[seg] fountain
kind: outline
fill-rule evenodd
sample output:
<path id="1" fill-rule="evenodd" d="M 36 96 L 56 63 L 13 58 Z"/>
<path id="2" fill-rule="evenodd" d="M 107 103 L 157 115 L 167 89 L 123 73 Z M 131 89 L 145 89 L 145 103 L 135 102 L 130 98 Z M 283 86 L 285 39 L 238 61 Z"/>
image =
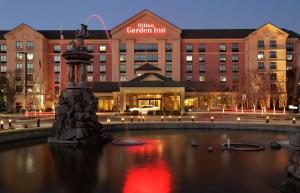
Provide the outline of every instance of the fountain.
<path id="1" fill-rule="evenodd" d="M 67 87 L 61 94 L 59 98 L 59 103 L 55 111 L 55 121 L 49 133 L 48 142 L 51 143 L 99 143 L 109 141 L 110 137 L 106 135 L 102 132 L 102 126 L 98 121 L 96 113 L 98 102 L 97 97 L 95 97 L 91 89 L 86 84 L 86 78 L 87 74 L 86 69 L 86 65 L 90 64 L 91 60 L 93 56 L 89 54 L 84 44 L 84 40 L 88 35 L 87 26 L 82 23 L 81 30 L 76 31 L 76 43 L 74 40 L 69 43 L 72 47 L 71 51 L 66 51 L 62 56 L 67 60 Z M 75 79 L 78 81 L 76 86 Z M 76 76 L 74 75 L 76 70 Z"/>

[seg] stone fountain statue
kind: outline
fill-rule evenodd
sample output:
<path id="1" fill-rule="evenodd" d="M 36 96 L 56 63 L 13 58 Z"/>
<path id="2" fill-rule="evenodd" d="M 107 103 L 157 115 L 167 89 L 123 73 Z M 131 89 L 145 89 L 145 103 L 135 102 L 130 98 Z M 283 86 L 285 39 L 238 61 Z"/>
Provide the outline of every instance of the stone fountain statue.
<path id="1" fill-rule="evenodd" d="M 290 158 L 290 164 L 286 169 L 287 175 L 288 177 L 281 186 L 280 188 L 280 192 L 283 193 L 293 193 L 300 192 L 300 133 L 298 132 L 296 133 L 291 135 L 290 138 L 290 144 L 293 146 L 297 147 L 297 149 L 292 155 Z"/>
<path id="2" fill-rule="evenodd" d="M 66 51 L 62 56 L 67 60 L 67 87 L 61 94 L 59 98 L 59 103 L 56 109 L 55 121 L 49 133 L 48 142 L 51 143 L 99 143 L 108 141 L 110 138 L 102 132 L 102 126 L 98 121 L 96 113 L 98 104 L 98 99 L 94 95 L 91 89 L 86 84 L 86 65 L 90 64 L 93 56 L 89 54 L 84 44 L 84 40 L 88 35 L 87 26 L 82 24 L 81 29 L 76 32 L 76 41 L 71 41 L 72 48 L 70 51 Z"/>

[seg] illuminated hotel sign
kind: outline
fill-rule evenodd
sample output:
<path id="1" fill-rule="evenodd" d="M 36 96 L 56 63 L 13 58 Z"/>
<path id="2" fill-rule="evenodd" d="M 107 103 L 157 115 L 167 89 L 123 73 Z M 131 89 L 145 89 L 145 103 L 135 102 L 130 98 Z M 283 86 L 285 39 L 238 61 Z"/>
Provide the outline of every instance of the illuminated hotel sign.
<path id="1" fill-rule="evenodd" d="M 131 26 L 127 27 L 127 33 L 130 34 L 165 34 L 166 32 L 166 28 L 157 27 L 153 24 L 145 23 L 139 23 L 138 22 L 137 27 L 133 27 Z"/>

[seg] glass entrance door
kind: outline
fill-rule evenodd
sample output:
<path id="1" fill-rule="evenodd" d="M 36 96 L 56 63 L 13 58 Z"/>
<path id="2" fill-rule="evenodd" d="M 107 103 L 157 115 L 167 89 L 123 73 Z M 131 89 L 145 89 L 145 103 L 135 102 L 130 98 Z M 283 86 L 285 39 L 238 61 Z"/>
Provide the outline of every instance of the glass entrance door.
<path id="1" fill-rule="evenodd" d="M 161 99 L 138 99 L 138 103 L 139 107 L 142 106 L 147 106 L 151 105 L 156 106 L 160 108 L 161 108 Z"/>

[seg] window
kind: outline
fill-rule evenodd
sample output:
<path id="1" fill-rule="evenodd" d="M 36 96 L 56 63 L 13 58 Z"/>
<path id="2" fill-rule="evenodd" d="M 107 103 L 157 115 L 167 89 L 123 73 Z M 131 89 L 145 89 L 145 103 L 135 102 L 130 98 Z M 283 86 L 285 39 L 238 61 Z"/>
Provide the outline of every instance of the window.
<path id="1" fill-rule="evenodd" d="M 126 74 L 122 73 L 121 75 L 120 73 L 120 81 L 122 82 L 126 81 Z"/>
<path id="2" fill-rule="evenodd" d="M 238 83 L 238 73 L 233 73 L 232 78 L 232 82 L 236 83 L 237 81 Z"/>
<path id="3" fill-rule="evenodd" d="M 61 46 L 57 44 L 58 45 L 54 45 L 53 47 L 53 51 L 56 53 L 60 52 L 61 50 Z M 71 46 L 73 45 L 69 45 L 67 46 Z"/>
<path id="4" fill-rule="evenodd" d="M 193 56 L 191 55 L 186 55 L 186 61 L 188 62 L 192 62 L 193 58 Z"/>
<path id="5" fill-rule="evenodd" d="M 263 49 L 264 47 L 264 40 L 258 40 L 258 47 L 259 49 Z"/>
<path id="6" fill-rule="evenodd" d="M 68 44 L 67 47 L 67 51 L 71 51 L 73 47 L 72 45 Z"/>
<path id="7" fill-rule="evenodd" d="M 238 59 L 238 55 L 232 55 L 232 62 L 238 62 L 239 58 Z"/>
<path id="8" fill-rule="evenodd" d="M 258 62 L 258 69 L 260 70 L 264 70 L 264 62 Z"/>
<path id="9" fill-rule="evenodd" d="M 158 51 L 158 44 L 156 43 L 149 43 L 151 44 L 146 44 L 147 50 L 147 51 L 154 52 Z"/>
<path id="10" fill-rule="evenodd" d="M 172 44 L 170 43 L 166 43 L 166 47 L 165 48 L 167 52 L 171 52 L 172 50 Z"/>
<path id="11" fill-rule="evenodd" d="M 134 61 L 141 62 L 145 62 L 146 60 L 146 56 L 142 54 L 135 54 L 134 57 Z"/>
<path id="12" fill-rule="evenodd" d="M 100 69 L 99 67 L 100 73 L 106 72 L 106 65 L 104 64 L 100 64 Z"/>
<path id="13" fill-rule="evenodd" d="M 134 69 L 136 69 L 143 65 L 144 64 L 134 64 Z"/>
<path id="14" fill-rule="evenodd" d="M 53 56 L 53 59 L 54 63 L 60 63 L 60 56 Z"/>
<path id="15" fill-rule="evenodd" d="M 93 72 L 93 65 L 86 65 L 86 71 L 89 72 Z"/>
<path id="16" fill-rule="evenodd" d="M 94 45 L 89 44 L 88 46 L 87 44 L 87 51 L 91 53 L 92 52 L 94 51 Z"/>
<path id="17" fill-rule="evenodd" d="M 192 68 L 192 64 L 187 64 L 186 67 L 186 72 L 192 72 L 193 71 Z"/>
<path id="18" fill-rule="evenodd" d="M 277 58 L 277 52 L 275 51 L 270 51 L 270 58 Z"/>
<path id="19" fill-rule="evenodd" d="M 33 58 L 33 53 L 32 52 L 28 52 L 27 55 L 27 60 L 29 61 L 33 61 L 34 57 Z"/>
<path id="20" fill-rule="evenodd" d="M 27 41 L 27 48 L 32 49 L 33 47 L 33 42 L 31 41 Z"/>
<path id="21" fill-rule="evenodd" d="M 106 82 L 106 75 L 100 75 L 99 77 L 99 81 L 102 82 Z"/>
<path id="22" fill-rule="evenodd" d="M 28 63 L 27 65 L 27 69 L 28 71 L 33 70 L 33 64 L 32 63 Z"/>
<path id="23" fill-rule="evenodd" d="M 23 86 L 21 85 L 16 85 L 16 92 L 20 93 L 21 92 L 23 91 Z"/>
<path id="24" fill-rule="evenodd" d="M 170 79 L 172 79 L 172 72 L 166 72 L 165 76 Z"/>
<path id="25" fill-rule="evenodd" d="M 7 48 L 5 44 L 0 44 L 0 52 L 6 52 L 7 50 Z"/>
<path id="26" fill-rule="evenodd" d="M 206 50 L 205 44 L 204 43 L 200 43 L 199 46 L 199 52 L 205 52 Z"/>
<path id="27" fill-rule="evenodd" d="M 199 81 L 201 82 L 205 81 L 205 75 L 199 75 Z"/>
<path id="28" fill-rule="evenodd" d="M 291 53 L 287 53 L 286 56 L 286 60 L 288 61 L 292 61 L 293 59 L 293 54 Z"/>
<path id="29" fill-rule="evenodd" d="M 7 71 L 7 66 L 1 66 L 0 72 L 2 73 L 6 73 Z"/>
<path id="30" fill-rule="evenodd" d="M 186 52 L 192 52 L 193 50 L 193 48 L 192 44 L 186 44 L 185 49 L 186 47 Z"/>
<path id="31" fill-rule="evenodd" d="M 232 43 L 232 52 L 238 52 L 239 51 L 239 47 L 238 43 Z"/>
<path id="32" fill-rule="evenodd" d="M 22 60 L 23 58 L 23 54 L 20 52 L 16 52 L 16 59 L 18 60 Z"/>
<path id="33" fill-rule="evenodd" d="M 287 64 L 286 69 L 287 70 L 293 70 L 293 68 L 292 64 Z"/>
<path id="34" fill-rule="evenodd" d="M 199 62 L 205 62 L 205 55 L 204 54 L 200 54 L 199 57 Z"/>
<path id="35" fill-rule="evenodd" d="M 199 64 L 199 72 L 205 72 L 205 64 Z"/>
<path id="36" fill-rule="evenodd" d="M 270 73 L 270 79 L 273 80 L 277 80 L 277 74 L 275 73 Z"/>
<path id="37" fill-rule="evenodd" d="M 54 81 L 56 84 L 60 83 L 60 76 L 58 75 L 57 74 L 54 78 Z"/>
<path id="38" fill-rule="evenodd" d="M 226 62 L 226 55 L 224 54 L 220 54 L 219 57 L 219 61 L 222 62 Z"/>
<path id="39" fill-rule="evenodd" d="M 59 91 L 59 87 L 57 85 L 55 88 L 55 94 L 58 95 L 60 90 Z"/>
<path id="40" fill-rule="evenodd" d="M 226 65 L 224 64 L 220 64 L 219 68 L 220 72 L 226 72 Z"/>
<path id="41" fill-rule="evenodd" d="M 158 60 L 158 55 L 156 54 L 151 54 L 147 55 L 147 61 L 150 62 L 157 62 Z"/>
<path id="42" fill-rule="evenodd" d="M 120 62 L 126 62 L 126 55 L 124 54 L 120 54 Z"/>
<path id="43" fill-rule="evenodd" d="M 2 63 L 6 63 L 7 61 L 7 56 L 5 55 L 0 55 L 0 62 Z"/>
<path id="44" fill-rule="evenodd" d="M 264 52 L 263 51 L 259 51 L 258 54 L 257 58 L 260 59 L 264 59 Z"/>
<path id="45" fill-rule="evenodd" d="M 166 64 L 165 68 L 166 72 L 172 72 L 172 64 Z"/>
<path id="46" fill-rule="evenodd" d="M 134 51 L 137 52 L 143 52 L 147 49 L 146 48 L 145 44 L 137 43 L 134 45 Z"/>
<path id="47" fill-rule="evenodd" d="M 54 67 L 54 71 L 55 73 L 59 73 L 60 71 L 60 66 L 56 65 Z"/>
<path id="48" fill-rule="evenodd" d="M 220 43 L 219 46 L 219 51 L 221 52 L 225 52 L 226 50 L 226 44 L 224 43 Z"/>
<path id="49" fill-rule="evenodd" d="M 270 69 L 277 69 L 277 65 L 276 62 L 270 62 Z"/>
<path id="50" fill-rule="evenodd" d="M 99 51 L 102 52 L 106 52 L 106 45 L 100 45 L 99 47 Z"/>
<path id="51" fill-rule="evenodd" d="M 92 75 L 88 75 L 87 78 L 87 82 L 93 82 L 93 76 Z"/>
<path id="52" fill-rule="evenodd" d="M 222 83 L 226 83 L 226 76 L 225 75 L 221 75 L 219 78 L 220 82 Z"/>
<path id="53" fill-rule="evenodd" d="M 126 44 L 124 43 L 120 43 L 119 51 L 122 52 L 126 52 Z"/>
<path id="54" fill-rule="evenodd" d="M 270 46 L 269 44 L 270 48 L 276 48 L 277 46 L 276 40 L 270 40 Z"/>
<path id="55" fill-rule="evenodd" d="M 99 57 L 100 62 L 106 62 L 106 55 L 104 54 L 100 54 Z"/>
<path id="56" fill-rule="evenodd" d="M 170 53 L 166 53 L 166 61 L 168 62 L 172 62 L 172 54 Z"/>
<path id="57" fill-rule="evenodd" d="M 286 51 L 293 51 L 293 44 L 289 42 L 289 43 L 286 44 Z"/>
<path id="58" fill-rule="evenodd" d="M 16 41 L 16 47 L 17 49 L 21 49 L 23 46 L 22 42 L 20 41 Z"/>
<path id="59" fill-rule="evenodd" d="M 192 75 L 190 74 L 189 73 L 186 77 L 187 82 L 188 81 L 192 81 Z"/>
<path id="60" fill-rule="evenodd" d="M 16 64 L 16 69 L 17 71 L 21 71 L 23 67 L 23 64 L 19 63 Z"/>
<path id="61" fill-rule="evenodd" d="M 27 80 L 30 82 L 34 81 L 33 80 L 33 74 L 27 74 Z"/>
<path id="62" fill-rule="evenodd" d="M 126 71 L 126 65 L 124 64 L 120 64 L 119 68 L 120 72 L 121 73 L 125 73 Z"/>
<path id="63" fill-rule="evenodd" d="M 237 64 L 232 64 L 232 72 L 238 72 L 239 70 L 239 65 Z"/>

